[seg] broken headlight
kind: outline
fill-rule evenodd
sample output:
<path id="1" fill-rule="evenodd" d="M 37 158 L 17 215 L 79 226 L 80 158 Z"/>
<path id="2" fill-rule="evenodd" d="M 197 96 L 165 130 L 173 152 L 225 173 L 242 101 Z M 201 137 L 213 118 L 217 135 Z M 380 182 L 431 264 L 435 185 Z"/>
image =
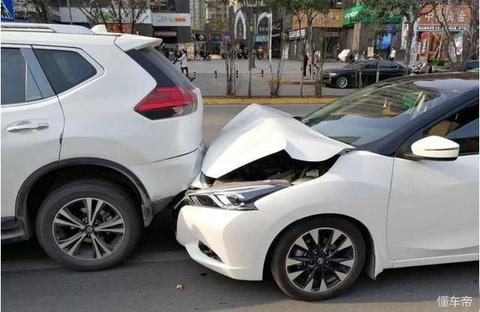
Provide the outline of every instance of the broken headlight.
<path id="1" fill-rule="evenodd" d="M 244 183 L 240 185 L 221 187 L 195 191 L 187 192 L 186 198 L 190 205 L 208 207 L 219 208 L 233 210 L 256 210 L 254 202 L 260 198 L 289 186 L 289 183 L 266 183 L 260 184 L 256 184 L 248 183 Z"/>

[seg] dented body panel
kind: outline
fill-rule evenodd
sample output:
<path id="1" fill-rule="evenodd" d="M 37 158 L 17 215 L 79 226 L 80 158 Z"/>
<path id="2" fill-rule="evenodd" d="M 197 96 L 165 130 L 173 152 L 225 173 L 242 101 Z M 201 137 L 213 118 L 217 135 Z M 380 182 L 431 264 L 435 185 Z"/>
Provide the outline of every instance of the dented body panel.
<path id="1" fill-rule="evenodd" d="M 345 151 L 352 150 L 352 146 L 329 138 L 313 130 L 288 114 L 269 107 L 257 105 L 250 105 L 240 113 L 222 129 L 219 135 L 210 146 L 205 156 L 202 167 L 202 172 L 207 176 L 216 179 L 240 167 L 277 152 L 284 151 L 292 158 L 296 160 L 311 162 L 318 162 L 326 160 Z"/>

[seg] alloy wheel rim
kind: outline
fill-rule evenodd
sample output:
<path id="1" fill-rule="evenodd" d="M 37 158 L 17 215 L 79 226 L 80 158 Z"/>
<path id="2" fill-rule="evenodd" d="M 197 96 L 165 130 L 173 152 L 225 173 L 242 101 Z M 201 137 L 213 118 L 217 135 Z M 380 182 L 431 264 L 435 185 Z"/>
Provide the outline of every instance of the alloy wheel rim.
<path id="1" fill-rule="evenodd" d="M 340 230 L 326 227 L 322 227 L 307 232 L 301 235 L 291 246 L 287 254 L 285 265 L 287 276 L 291 283 L 297 288 L 303 291 L 315 293 L 322 293 L 339 287 L 349 275 L 355 262 L 355 249 L 349 236 Z"/>
<path id="2" fill-rule="evenodd" d="M 348 81 L 345 77 L 341 77 L 337 80 L 339 81 L 338 84 L 340 88 L 345 88 L 348 83 Z"/>
<path id="3" fill-rule="evenodd" d="M 76 199 L 64 205 L 55 215 L 52 226 L 52 232 L 57 247 L 70 256 L 82 260 L 97 260 L 105 258 L 115 252 L 121 245 L 124 239 L 125 233 L 125 222 L 119 211 L 111 204 L 101 199 L 89 197 Z"/>

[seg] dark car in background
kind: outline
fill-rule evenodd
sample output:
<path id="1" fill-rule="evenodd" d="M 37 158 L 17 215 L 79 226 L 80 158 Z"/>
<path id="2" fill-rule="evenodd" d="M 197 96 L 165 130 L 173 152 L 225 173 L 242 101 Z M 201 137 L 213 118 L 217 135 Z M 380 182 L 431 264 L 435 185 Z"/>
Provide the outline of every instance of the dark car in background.
<path id="1" fill-rule="evenodd" d="M 376 82 L 377 65 L 379 72 L 379 80 L 383 80 L 395 77 L 402 76 L 406 74 L 410 74 L 411 70 L 396 62 L 385 60 L 368 60 L 364 61 L 359 61 L 352 63 L 340 68 L 328 70 L 323 72 L 322 79 L 323 83 L 328 86 L 331 86 L 343 89 L 349 87 L 356 87 L 361 72 L 362 85 L 365 86 Z"/>
<path id="2" fill-rule="evenodd" d="M 469 71 L 474 70 L 479 68 L 479 60 L 470 60 L 464 63 L 456 64 L 451 65 L 448 69 L 448 71 Z"/>

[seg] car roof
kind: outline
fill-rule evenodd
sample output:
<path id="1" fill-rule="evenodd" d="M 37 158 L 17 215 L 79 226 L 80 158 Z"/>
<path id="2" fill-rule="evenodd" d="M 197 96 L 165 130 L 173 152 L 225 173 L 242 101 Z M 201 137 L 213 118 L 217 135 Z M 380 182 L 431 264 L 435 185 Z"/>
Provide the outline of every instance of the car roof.
<path id="1" fill-rule="evenodd" d="M 393 82 L 400 83 L 413 83 L 423 88 L 429 88 L 441 93 L 452 92 L 460 94 L 472 90 L 479 89 L 479 77 L 477 73 L 461 72 L 449 72 L 445 73 L 440 73 L 417 75 L 409 75 L 382 81 L 381 83 L 389 83 Z"/>
<path id="2" fill-rule="evenodd" d="M 160 45 L 162 40 L 159 38 L 148 37 L 128 34 L 101 32 L 95 32 L 85 27 L 76 25 L 54 24 L 28 23 L 1 23 L 1 40 L 2 44 L 18 44 L 68 46 L 70 47 L 95 44 L 102 45 L 110 45 L 114 44 L 125 51 L 133 49 L 139 49 L 150 46 L 153 47 Z"/>

